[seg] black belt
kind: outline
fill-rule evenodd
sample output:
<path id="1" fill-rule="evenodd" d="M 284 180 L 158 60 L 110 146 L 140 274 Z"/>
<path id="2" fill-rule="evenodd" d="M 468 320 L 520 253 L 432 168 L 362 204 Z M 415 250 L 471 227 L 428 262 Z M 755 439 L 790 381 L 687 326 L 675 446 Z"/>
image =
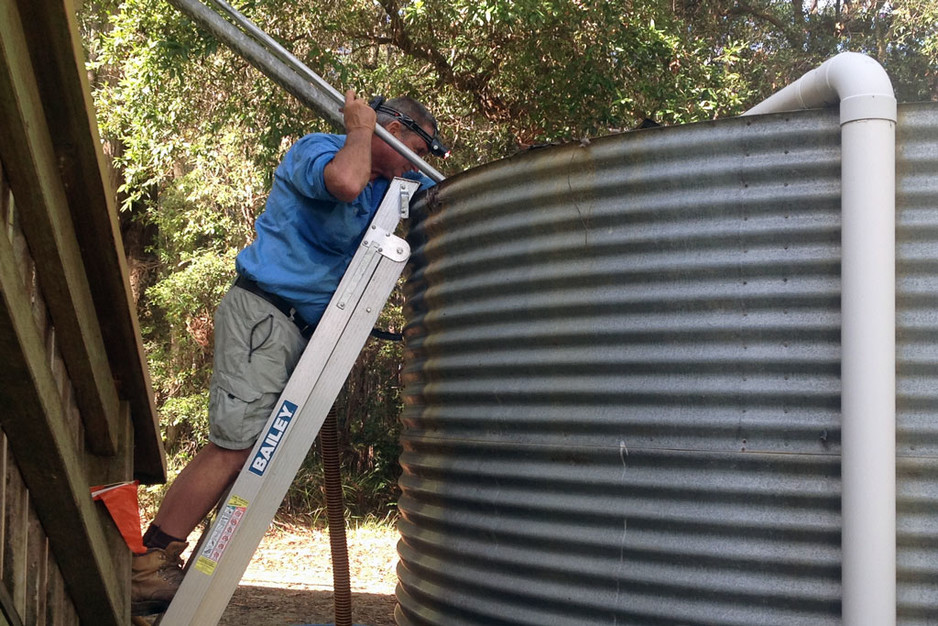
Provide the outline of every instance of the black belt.
<path id="1" fill-rule="evenodd" d="M 239 274 L 234 285 L 252 293 L 266 300 L 280 311 L 296 325 L 300 331 L 302 336 L 307 339 L 312 335 L 315 329 L 315 325 L 307 323 L 290 303 L 278 296 L 265 291 L 254 281 Z"/>

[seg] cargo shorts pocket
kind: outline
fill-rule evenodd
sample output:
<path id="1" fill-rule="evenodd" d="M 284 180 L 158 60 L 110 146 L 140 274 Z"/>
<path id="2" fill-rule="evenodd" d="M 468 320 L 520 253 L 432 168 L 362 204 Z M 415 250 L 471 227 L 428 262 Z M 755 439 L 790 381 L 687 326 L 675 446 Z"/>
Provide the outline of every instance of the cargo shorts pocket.
<path id="1" fill-rule="evenodd" d="M 211 417 L 209 439 L 218 446 L 229 449 L 243 449 L 253 446 L 270 415 L 279 394 L 254 392 L 245 395 L 242 391 L 234 391 L 214 381 L 210 387 L 209 412 Z"/>

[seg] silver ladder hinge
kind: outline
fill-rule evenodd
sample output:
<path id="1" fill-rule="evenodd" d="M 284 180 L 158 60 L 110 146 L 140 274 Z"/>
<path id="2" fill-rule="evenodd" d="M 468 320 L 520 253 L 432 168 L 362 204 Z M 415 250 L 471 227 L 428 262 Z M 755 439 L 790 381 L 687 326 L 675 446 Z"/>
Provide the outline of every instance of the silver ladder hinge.
<path id="1" fill-rule="evenodd" d="M 363 282 L 371 279 L 369 270 L 373 270 L 376 254 L 397 262 L 406 261 L 410 254 L 409 244 L 403 239 L 390 232 L 372 225 L 361 242 L 361 246 L 367 248 L 368 252 L 363 256 L 358 258 L 355 266 L 348 269 L 353 279 L 335 305 L 340 309 L 344 309 Z"/>

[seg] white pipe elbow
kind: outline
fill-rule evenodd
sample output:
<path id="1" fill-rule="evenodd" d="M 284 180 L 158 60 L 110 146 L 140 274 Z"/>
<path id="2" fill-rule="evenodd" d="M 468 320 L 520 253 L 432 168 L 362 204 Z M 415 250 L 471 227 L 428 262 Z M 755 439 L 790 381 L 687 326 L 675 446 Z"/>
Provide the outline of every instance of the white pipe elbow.
<path id="1" fill-rule="evenodd" d="M 895 122 L 897 118 L 897 107 L 893 89 L 890 79 L 880 64 L 868 56 L 856 53 L 845 52 L 825 62 L 818 70 L 825 70 L 824 80 L 828 82 L 839 97 L 841 104 L 841 124 L 864 119 L 883 119 Z"/>
<path id="2" fill-rule="evenodd" d="M 844 52 L 828 60 L 790 85 L 748 111 L 743 115 L 749 115 L 815 108 L 840 103 L 841 124 L 868 119 L 881 119 L 895 122 L 897 108 L 891 81 L 880 64 L 866 55 L 850 52 Z"/>

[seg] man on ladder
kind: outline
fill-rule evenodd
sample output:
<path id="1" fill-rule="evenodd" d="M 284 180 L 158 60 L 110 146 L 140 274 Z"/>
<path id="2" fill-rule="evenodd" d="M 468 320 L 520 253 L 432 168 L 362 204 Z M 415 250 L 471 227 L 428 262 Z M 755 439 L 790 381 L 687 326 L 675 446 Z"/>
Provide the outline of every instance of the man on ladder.
<path id="1" fill-rule="evenodd" d="M 210 391 L 210 442 L 174 480 L 143 540 L 149 551 L 132 559 L 132 613 L 139 615 L 165 611 L 183 580 L 181 554 L 187 545 L 184 541 L 236 480 L 328 303 L 332 297 L 392 179 L 402 175 L 421 182 L 421 188 L 434 184 L 431 179 L 414 171 L 409 161 L 375 134 L 376 122 L 420 157 L 430 154 L 445 156 L 447 152 L 439 141 L 436 120 L 420 103 L 408 98 L 375 101 L 370 105 L 348 90 L 342 113 L 347 135 L 314 134 L 303 137 L 291 148 L 276 171 L 265 212 L 256 220 L 257 239 L 237 256 L 238 278 L 216 311 L 214 371 Z"/>

